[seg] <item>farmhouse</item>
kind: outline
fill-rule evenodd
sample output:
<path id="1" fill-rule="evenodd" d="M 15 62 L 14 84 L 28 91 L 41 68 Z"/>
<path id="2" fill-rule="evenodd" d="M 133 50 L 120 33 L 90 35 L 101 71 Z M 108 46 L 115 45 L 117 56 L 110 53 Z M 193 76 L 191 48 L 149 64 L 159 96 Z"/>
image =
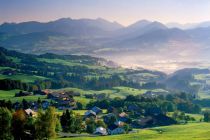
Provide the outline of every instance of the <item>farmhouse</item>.
<path id="1" fill-rule="evenodd" d="M 63 109 L 61 108 L 71 107 L 75 106 L 75 102 L 72 96 L 67 95 L 65 92 L 54 92 L 49 94 L 48 93 L 47 98 L 55 101 L 58 103 L 58 108 L 59 108 Z"/>
<path id="2" fill-rule="evenodd" d="M 107 135 L 108 134 L 106 129 L 102 127 L 99 127 L 95 129 L 97 130 L 93 133 L 96 135 Z"/>
<path id="3" fill-rule="evenodd" d="M 47 94 L 51 93 L 51 91 L 47 89 L 43 90 L 38 90 L 33 92 L 35 96 L 36 95 L 49 95 Z"/>
<path id="4" fill-rule="evenodd" d="M 85 112 L 85 118 L 93 117 L 96 118 L 97 116 L 95 112 L 91 110 L 87 110 L 89 111 Z"/>
<path id="5" fill-rule="evenodd" d="M 124 134 L 125 134 L 125 130 L 123 128 L 119 127 L 117 128 L 113 129 L 115 130 L 110 130 L 107 132 L 111 135 Z"/>
<path id="6" fill-rule="evenodd" d="M 15 75 L 17 73 L 16 70 L 8 69 L 4 69 L 6 70 L 2 70 L 1 73 L 4 75 L 9 75 L 7 76 Z"/>
<path id="7" fill-rule="evenodd" d="M 32 117 L 36 116 L 36 112 L 35 112 L 31 109 L 30 108 L 25 110 L 24 110 L 27 116 L 31 116 Z"/>
<path id="8" fill-rule="evenodd" d="M 15 94 L 15 97 L 27 96 L 31 96 L 33 94 L 31 92 L 21 91 L 20 92 Z"/>
<path id="9" fill-rule="evenodd" d="M 102 113 L 102 109 L 98 108 L 99 107 L 94 106 L 91 110 L 97 114 L 95 115 L 97 115 Z"/>

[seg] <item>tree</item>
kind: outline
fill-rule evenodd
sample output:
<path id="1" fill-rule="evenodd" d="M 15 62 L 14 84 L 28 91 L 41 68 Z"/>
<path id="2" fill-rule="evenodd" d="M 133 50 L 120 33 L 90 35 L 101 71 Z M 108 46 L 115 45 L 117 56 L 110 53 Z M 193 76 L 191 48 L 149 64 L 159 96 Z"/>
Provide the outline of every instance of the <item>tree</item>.
<path id="1" fill-rule="evenodd" d="M 210 112 L 209 111 L 205 111 L 207 112 L 204 112 L 204 122 L 210 122 Z"/>
<path id="2" fill-rule="evenodd" d="M 82 116 L 77 113 L 76 115 L 75 113 L 75 123 L 74 121 L 75 127 L 75 133 L 81 133 L 84 129 L 85 128 L 83 124 L 82 117 Z"/>
<path id="3" fill-rule="evenodd" d="M 60 121 L 59 115 L 55 116 L 57 117 L 56 122 L 56 126 L 55 130 L 57 133 L 61 131 L 62 129 L 62 127 Z"/>
<path id="4" fill-rule="evenodd" d="M 55 112 L 55 108 L 51 107 L 49 107 L 45 112 L 41 111 L 38 112 L 38 116 L 36 121 L 35 124 L 36 138 L 40 140 L 46 139 L 53 138 L 56 136 L 56 127 L 57 117 Z"/>
<path id="5" fill-rule="evenodd" d="M 28 109 L 29 107 L 29 103 L 24 99 L 23 98 L 22 103 L 23 109 Z"/>
<path id="6" fill-rule="evenodd" d="M 82 117 L 78 114 L 73 113 L 73 111 L 65 110 L 67 111 L 63 113 L 61 117 L 61 124 L 64 132 L 79 133 L 81 133 L 84 128 L 84 125 L 82 123 Z"/>
<path id="7" fill-rule="evenodd" d="M 10 140 L 12 139 L 11 128 L 12 115 L 10 111 L 6 108 L 2 108 L 1 106 L 0 111 L 0 139 L 3 140 Z"/>
<path id="8" fill-rule="evenodd" d="M 110 126 L 114 124 L 117 120 L 116 116 L 113 114 L 114 115 L 106 116 L 107 118 L 105 122 L 107 125 L 108 126 Z"/>
<path id="9" fill-rule="evenodd" d="M 92 134 L 96 129 L 96 123 L 94 118 L 92 117 L 88 118 L 86 120 L 86 126 L 87 124 L 86 129 L 87 133 L 91 133 Z"/>
<path id="10" fill-rule="evenodd" d="M 76 103 L 77 107 L 78 110 L 82 110 L 83 108 L 83 104 L 80 102 L 78 102 Z"/>
<path id="11" fill-rule="evenodd" d="M 24 129 L 30 133 L 29 137 L 31 138 L 29 139 L 34 139 L 35 137 L 35 118 L 31 116 L 30 115 L 27 119 L 26 123 L 25 124 Z"/>
<path id="12" fill-rule="evenodd" d="M 61 124 L 64 132 L 70 132 L 74 131 L 73 129 L 74 125 L 73 127 L 74 123 L 73 111 L 71 110 L 72 111 L 66 110 L 67 111 L 63 113 L 61 117 Z"/>
<path id="13" fill-rule="evenodd" d="M 13 114 L 12 121 L 12 133 L 14 137 L 15 140 L 17 140 L 24 139 L 25 137 L 25 131 L 24 133 L 25 128 L 24 127 L 27 121 L 27 117 L 25 112 L 23 111 L 25 110 L 20 109 L 22 110 L 18 110 Z"/>
<path id="14" fill-rule="evenodd" d="M 96 126 L 99 127 L 107 128 L 106 124 L 103 122 L 105 121 L 99 120 L 96 121 Z"/>

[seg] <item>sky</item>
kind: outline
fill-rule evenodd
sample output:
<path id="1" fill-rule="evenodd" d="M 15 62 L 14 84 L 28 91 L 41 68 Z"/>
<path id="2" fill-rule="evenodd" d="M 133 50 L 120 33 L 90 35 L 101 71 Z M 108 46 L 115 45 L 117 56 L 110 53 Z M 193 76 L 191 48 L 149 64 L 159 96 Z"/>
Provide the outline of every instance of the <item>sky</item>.
<path id="1" fill-rule="evenodd" d="M 94 19 L 100 17 L 106 19 L 110 21 L 116 21 L 126 26 L 133 23 L 139 20 L 145 19 L 153 21 L 158 21 L 164 23 L 172 22 L 185 23 L 196 23 L 206 21 L 210 21 L 210 0 L 0 0 L 0 23 L 9 22 L 39 21 L 44 22 L 55 20 L 61 18 L 65 18 L 70 17 L 74 19 L 87 18 Z"/>

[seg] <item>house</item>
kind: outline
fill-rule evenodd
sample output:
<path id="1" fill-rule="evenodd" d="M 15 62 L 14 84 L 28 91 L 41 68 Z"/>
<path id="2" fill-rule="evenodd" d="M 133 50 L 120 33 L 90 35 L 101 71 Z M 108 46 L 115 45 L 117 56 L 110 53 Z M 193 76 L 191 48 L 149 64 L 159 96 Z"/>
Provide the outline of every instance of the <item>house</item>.
<path id="1" fill-rule="evenodd" d="M 2 71 L 2 74 L 5 75 L 12 76 L 10 75 L 15 75 L 17 73 L 16 70 L 8 69 L 6 69 Z"/>
<path id="2" fill-rule="evenodd" d="M 16 102 L 13 104 L 13 108 L 16 110 L 20 109 L 20 105 L 21 106 L 19 102 Z"/>
<path id="3" fill-rule="evenodd" d="M 155 97 L 162 94 L 163 95 L 168 93 L 168 91 L 159 89 L 160 90 L 154 91 L 148 91 L 145 93 L 144 94 L 145 96 L 150 97 Z"/>
<path id="4" fill-rule="evenodd" d="M 42 103 L 42 108 L 45 109 L 47 109 L 50 105 L 51 104 L 47 101 L 42 101 L 41 105 Z"/>
<path id="5" fill-rule="evenodd" d="M 27 116 L 31 116 L 32 117 L 36 116 L 36 112 L 35 112 L 29 108 L 30 109 L 26 109 L 25 112 Z"/>
<path id="6" fill-rule="evenodd" d="M 73 98 L 73 97 L 68 96 L 68 95 L 63 92 L 54 92 L 49 94 L 48 93 L 47 98 L 55 101 L 56 103 L 56 107 L 60 109 L 63 109 L 72 108 L 76 107 L 76 103 Z"/>
<path id="7" fill-rule="evenodd" d="M 31 108 L 35 109 L 33 110 L 38 110 L 39 106 L 40 105 L 36 102 L 32 102 L 31 104 Z"/>
<path id="8" fill-rule="evenodd" d="M 55 100 L 59 99 L 60 95 L 60 93 L 56 92 L 54 92 L 47 95 L 47 97 L 48 99 Z"/>
<path id="9" fill-rule="evenodd" d="M 119 116 L 118 120 L 122 122 L 128 123 L 132 120 L 130 118 L 129 120 L 128 114 L 127 114 L 124 112 L 123 112 L 119 114 Z"/>
<path id="10" fill-rule="evenodd" d="M 38 90 L 33 92 L 35 96 L 36 95 L 47 95 L 52 92 L 49 91 L 51 90 L 46 89 L 44 90 Z"/>
<path id="11" fill-rule="evenodd" d="M 116 121 L 114 124 L 119 127 L 125 126 L 124 125 L 125 123 L 121 121 Z"/>
<path id="12" fill-rule="evenodd" d="M 82 95 L 78 92 L 70 91 L 64 91 L 65 94 L 69 96 L 73 96 L 71 97 L 76 96 L 80 96 Z"/>
<path id="13" fill-rule="evenodd" d="M 124 129 L 125 128 L 119 127 L 117 128 L 116 128 L 113 130 L 108 130 L 108 133 L 111 135 L 124 134 L 126 133 Z"/>
<path id="14" fill-rule="evenodd" d="M 96 135 L 107 135 L 108 134 L 106 129 L 102 127 L 99 127 L 95 129 L 97 130 L 93 133 Z"/>
<path id="15" fill-rule="evenodd" d="M 27 96 L 31 96 L 33 94 L 30 92 L 24 91 L 20 91 L 20 92 L 15 94 L 15 97 Z"/>
<path id="16" fill-rule="evenodd" d="M 94 94 L 95 98 L 98 100 L 103 100 L 108 98 L 107 94 L 106 93 L 103 93 L 99 94 Z"/>
<path id="17" fill-rule="evenodd" d="M 61 100 L 65 101 L 70 100 L 73 98 L 63 92 L 54 92 L 49 94 L 48 95 L 48 99 L 57 100 Z"/>
<path id="18" fill-rule="evenodd" d="M 119 114 L 119 117 L 127 117 L 128 115 L 124 112 L 123 112 Z"/>
<path id="19" fill-rule="evenodd" d="M 108 114 L 103 117 L 105 123 L 108 124 L 111 117 L 112 118 L 116 118 L 115 114 L 111 113 Z"/>
<path id="20" fill-rule="evenodd" d="M 84 94 L 85 98 L 92 99 L 94 99 L 94 95 L 90 94 L 85 94 L 85 96 Z"/>
<path id="21" fill-rule="evenodd" d="M 87 110 L 89 111 L 85 112 L 85 118 L 93 117 L 96 118 L 97 116 L 95 112 L 91 110 Z"/>
<path id="22" fill-rule="evenodd" d="M 97 115 L 102 113 L 102 109 L 98 108 L 99 107 L 94 106 L 91 110 L 97 114 L 95 115 Z"/>

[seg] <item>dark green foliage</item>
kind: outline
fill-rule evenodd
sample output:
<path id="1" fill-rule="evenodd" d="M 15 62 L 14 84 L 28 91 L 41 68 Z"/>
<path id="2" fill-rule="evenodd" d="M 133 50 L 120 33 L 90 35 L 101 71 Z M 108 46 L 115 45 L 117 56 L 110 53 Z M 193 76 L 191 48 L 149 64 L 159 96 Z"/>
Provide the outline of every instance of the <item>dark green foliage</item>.
<path id="1" fill-rule="evenodd" d="M 107 109 L 110 105 L 110 101 L 106 100 L 98 100 L 94 102 L 90 102 L 87 104 L 87 108 L 90 109 L 95 106 L 96 106 L 102 109 Z"/>
<path id="2" fill-rule="evenodd" d="M 92 134 L 96 129 L 96 123 L 94 118 L 92 117 L 88 118 L 86 120 L 86 132 Z"/>
<path id="3" fill-rule="evenodd" d="M 107 128 L 107 126 L 104 122 L 103 120 L 97 120 L 96 123 L 96 127 L 100 127 Z"/>
<path id="4" fill-rule="evenodd" d="M 210 122 L 210 112 L 209 111 L 205 111 L 207 112 L 204 112 L 204 122 Z"/>
<path id="5" fill-rule="evenodd" d="M 188 115 L 187 115 L 183 112 L 176 111 L 172 114 L 172 118 L 178 122 L 185 123 L 187 123 L 189 121 L 195 121 L 195 118 L 191 117 Z"/>
<path id="6" fill-rule="evenodd" d="M 76 105 L 78 110 L 80 110 L 84 109 L 83 104 L 79 102 L 77 102 Z"/>
<path id="7" fill-rule="evenodd" d="M 58 122 L 57 120 L 57 116 L 55 112 L 55 108 L 51 107 L 49 108 L 44 112 L 40 111 L 39 110 L 38 115 L 35 123 L 36 139 L 42 140 L 45 139 L 53 138 L 56 137 L 56 123 Z"/>
<path id="8" fill-rule="evenodd" d="M 29 108 L 29 104 L 24 98 L 22 101 L 22 105 L 23 109 L 28 109 Z"/>
<path id="9" fill-rule="evenodd" d="M 0 100 L 0 107 L 4 107 L 10 110 L 11 112 L 12 108 L 12 102 L 10 100 L 6 101 L 4 100 Z"/>
<path id="10" fill-rule="evenodd" d="M 3 140 L 11 140 L 12 138 L 11 129 L 12 115 L 10 111 L 6 108 L 4 108 L 0 107 L 0 139 Z"/>
<path id="11" fill-rule="evenodd" d="M 24 139 L 25 139 L 26 135 L 25 134 L 25 125 L 27 121 L 27 117 L 25 112 L 23 111 L 25 110 L 18 110 L 13 114 L 12 123 L 12 133 L 14 137 L 15 140 Z"/>
<path id="12" fill-rule="evenodd" d="M 79 133 L 81 133 L 82 132 L 84 127 L 83 124 L 82 120 L 82 116 L 81 116 L 78 114 L 73 113 L 73 111 L 66 110 L 62 115 L 60 119 L 62 127 L 64 132 Z"/>
<path id="13" fill-rule="evenodd" d="M 3 90 L 10 90 L 15 89 L 28 90 L 30 86 L 29 84 L 23 83 L 22 82 L 17 80 L 3 79 L 4 80 L 0 80 L 0 89 Z"/>

